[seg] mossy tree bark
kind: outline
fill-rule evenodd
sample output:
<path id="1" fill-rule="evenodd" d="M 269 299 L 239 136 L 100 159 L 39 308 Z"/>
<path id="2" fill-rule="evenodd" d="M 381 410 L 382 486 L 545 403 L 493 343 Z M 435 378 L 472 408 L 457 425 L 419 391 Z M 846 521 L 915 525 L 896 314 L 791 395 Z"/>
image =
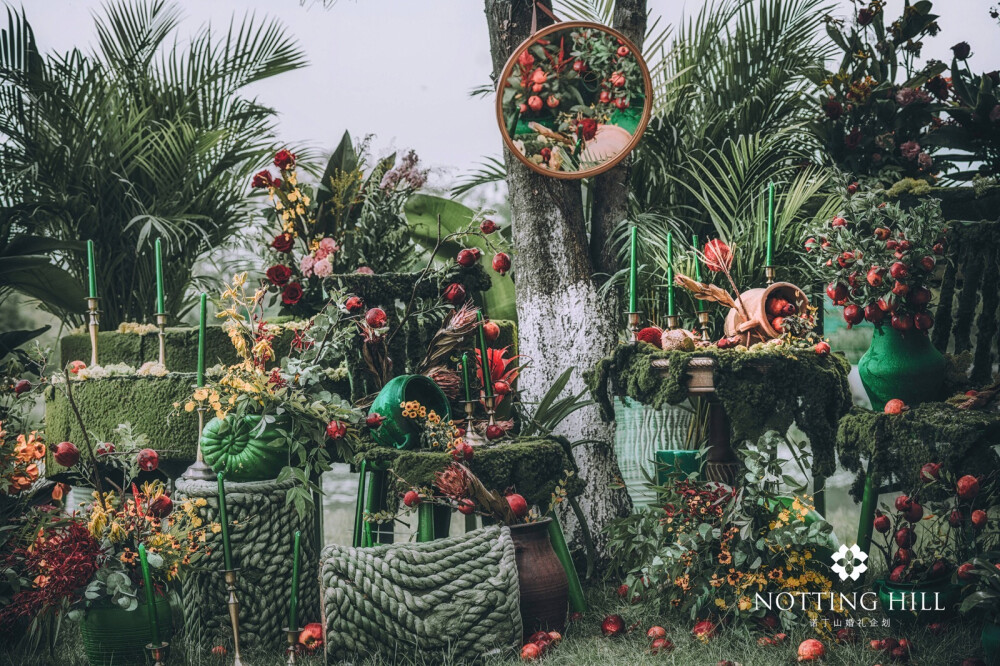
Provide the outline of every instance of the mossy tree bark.
<path id="1" fill-rule="evenodd" d="M 513 221 L 513 238 L 517 269 L 517 305 L 519 328 L 519 352 L 532 360 L 519 379 L 519 388 L 527 401 L 537 401 L 568 366 L 576 368 L 569 390 L 584 391 L 583 373 L 614 348 L 622 321 L 620 295 L 600 296 L 601 281 L 618 269 L 609 241 L 613 228 L 626 217 L 629 160 L 590 181 L 586 204 L 581 182 L 554 179 L 531 171 L 505 150 L 508 189 Z M 559 433 L 573 440 L 599 441 L 576 449 L 576 459 L 587 488 L 580 502 L 602 559 L 606 553 L 603 527 L 613 518 L 628 514 L 632 505 L 625 490 L 611 488 L 621 478 L 613 447 L 614 425 L 603 422 L 596 406 L 578 411 L 563 423 Z M 531 34 L 533 0 L 485 0 L 495 81 L 513 50 Z M 646 0 L 618 0 L 614 16 L 615 27 L 640 46 L 646 29 Z M 574 547 L 581 545 L 582 533 L 573 513 L 564 511 L 560 517 Z M 540 9 L 537 13 L 538 28 L 552 23 Z"/>

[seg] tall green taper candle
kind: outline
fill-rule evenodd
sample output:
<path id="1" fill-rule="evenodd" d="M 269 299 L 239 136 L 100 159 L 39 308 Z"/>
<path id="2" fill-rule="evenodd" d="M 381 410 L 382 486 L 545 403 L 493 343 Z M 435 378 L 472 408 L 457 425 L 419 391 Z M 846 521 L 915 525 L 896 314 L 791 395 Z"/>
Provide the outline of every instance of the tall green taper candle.
<path id="1" fill-rule="evenodd" d="M 146 594 L 147 610 L 150 628 L 152 646 L 159 647 L 161 644 L 158 627 L 158 621 L 154 601 L 154 590 L 150 573 L 146 550 L 144 544 L 139 544 L 138 551 L 142 572 Z"/>
<path id="2" fill-rule="evenodd" d="M 770 181 L 768 189 L 768 209 L 767 228 L 766 251 L 766 266 L 773 266 L 773 250 L 774 228 L 774 205 L 775 185 Z"/>
<path id="3" fill-rule="evenodd" d="M 483 387 L 486 399 L 492 397 L 492 380 L 490 376 L 489 365 L 489 355 L 484 330 L 484 319 L 481 311 L 478 312 L 479 328 L 479 337 L 481 360 Z"/>
<path id="4" fill-rule="evenodd" d="M 224 472 L 219 472 L 217 476 L 218 482 L 219 514 L 224 555 L 225 566 L 227 571 L 233 570 L 232 557 L 229 536 L 228 522 L 226 508 L 226 500 L 224 482 Z"/>
<path id="5" fill-rule="evenodd" d="M 88 271 L 89 298 L 97 298 L 97 285 L 95 259 L 94 244 L 92 240 L 87 240 Z"/>
<path id="6" fill-rule="evenodd" d="M 637 226 L 632 226 L 630 234 L 630 263 L 629 286 L 629 312 L 637 312 Z"/>
<path id="7" fill-rule="evenodd" d="M 471 389 L 471 379 L 469 373 L 469 356 L 468 352 L 464 352 L 462 358 L 462 367 L 463 381 L 465 393 L 465 398 L 467 402 L 472 402 Z"/>
<path id="8" fill-rule="evenodd" d="M 698 257 L 699 245 L 698 235 L 692 235 L 692 242 L 695 253 L 695 278 L 698 283 L 702 281 L 701 273 L 700 258 Z M 705 302 L 700 299 L 696 299 L 697 309 L 700 313 L 705 310 Z"/>
<path id="9" fill-rule="evenodd" d="M 301 531 L 294 532 L 293 559 L 293 566 L 291 586 L 289 621 L 288 629 L 293 630 L 298 630 L 297 617 L 298 587 L 299 579 L 300 543 Z"/>
<path id="10" fill-rule="evenodd" d="M 197 386 L 200 387 L 204 386 L 205 360 L 206 310 L 207 312 L 207 295 L 203 292 L 200 297 L 199 335 L 198 342 L 197 375 Z"/>
<path id="11" fill-rule="evenodd" d="M 157 295 L 157 314 L 161 314 L 165 313 L 164 304 L 164 288 L 162 262 L 161 239 L 156 239 L 155 244 L 155 267 Z"/>
<path id="12" fill-rule="evenodd" d="M 667 266 L 668 288 L 667 292 L 668 300 L 668 316 L 675 316 L 675 310 L 674 296 L 675 296 L 673 259 L 672 232 L 668 232 L 667 237 Z"/>

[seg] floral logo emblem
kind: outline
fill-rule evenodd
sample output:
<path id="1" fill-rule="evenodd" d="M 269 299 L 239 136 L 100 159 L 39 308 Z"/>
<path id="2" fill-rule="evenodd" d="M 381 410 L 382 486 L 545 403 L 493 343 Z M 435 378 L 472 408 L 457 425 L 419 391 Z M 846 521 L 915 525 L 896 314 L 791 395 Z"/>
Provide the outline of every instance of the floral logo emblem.
<path id="1" fill-rule="evenodd" d="M 849 578 L 855 581 L 866 571 L 868 567 L 865 563 L 868 557 L 867 553 L 861 550 L 857 544 L 855 544 L 849 547 L 842 543 L 839 550 L 832 555 L 832 559 L 834 563 L 831 569 L 840 576 L 841 581 L 845 581 Z"/>

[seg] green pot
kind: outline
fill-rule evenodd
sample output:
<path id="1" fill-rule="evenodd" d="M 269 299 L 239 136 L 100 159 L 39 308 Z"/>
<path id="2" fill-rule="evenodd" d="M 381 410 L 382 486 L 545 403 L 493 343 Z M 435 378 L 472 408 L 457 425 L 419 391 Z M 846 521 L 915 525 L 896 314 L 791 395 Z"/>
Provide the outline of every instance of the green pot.
<path id="1" fill-rule="evenodd" d="M 81 621 L 80 630 L 86 656 L 91 666 L 118 666 L 122 664 L 147 664 L 146 645 L 152 642 L 147 607 L 143 601 L 134 611 L 127 611 L 116 606 L 99 607 L 87 609 Z M 165 597 L 157 597 L 154 603 L 160 640 L 169 642 L 173 632 L 173 628 L 170 604 Z"/>
<path id="2" fill-rule="evenodd" d="M 870 400 L 873 410 L 881 412 L 888 401 L 897 397 L 910 406 L 941 398 L 945 364 L 945 359 L 931 342 L 928 335 L 920 331 L 900 332 L 887 325 L 875 329 L 870 346 L 859 362 L 858 369 L 863 386 Z"/>
<path id="3" fill-rule="evenodd" d="M 272 426 L 265 427 L 263 432 L 258 432 L 261 415 L 247 415 L 238 421 L 235 415 L 231 414 L 224 419 L 213 418 L 205 426 L 200 439 L 200 446 L 205 462 L 217 472 L 225 471 L 227 481 L 244 482 L 274 479 L 283 467 L 288 464 L 288 440 Z"/>
<path id="4" fill-rule="evenodd" d="M 1000 665 L 1000 625 L 994 622 L 987 622 L 983 627 L 981 634 L 981 644 L 986 661 L 991 666 L 996 666 Z"/>
<path id="5" fill-rule="evenodd" d="M 699 472 L 701 465 L 700 450 L 677 450 L 672 449 L 655 451 L 656 477 L 657 485 L 663 486 L 670 482 L 670 477 L 683 476 Z"/>
<path id="6" fill-rule="evenodd" d="M 883 579 L 876 580 L 875 586 L 881 609 L 890 620 L 897 621 L 918 620 L 923 623 L 941 621 L 954 615 L 961 598 L 961 586 L 951 582 L 950 578 L 944 577 L 936 580 L 913 583 L 896 583 Z"/>
<path id="7" fill-rule="evenodd" d="M 445 421 L 450 420 L 450 405 L 449 400 L 434 381 L 423 375 L 403 375 L 391 379 L 380 391 L 370 409 L 370 414 L 377 413 L 385 419 L 381 425 L 371 432 L 377 443 L 383 446 L 405 449 L 416 448 L 419 444 L 421 425 L 418 421 L 402 416 L 401 403 L 415 400 L 427 409 L 428 413 L 433 410 Z"/>

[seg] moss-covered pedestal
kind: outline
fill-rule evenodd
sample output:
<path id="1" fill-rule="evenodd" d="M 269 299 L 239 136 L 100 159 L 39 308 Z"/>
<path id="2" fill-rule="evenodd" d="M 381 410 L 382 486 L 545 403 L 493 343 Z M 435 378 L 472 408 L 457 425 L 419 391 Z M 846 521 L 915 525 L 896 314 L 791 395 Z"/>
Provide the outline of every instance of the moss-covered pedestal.
<path id="1" fill-rule="evenodd" d="M 240 605 L 240 648 L 273 650 L 276 655 L 285 648 L 286 634 L 281 630 L 288 623 L 294 533 L 301 530 L 300 576 L 298 614 L 300 626 L 320 621 L 317 532 L 313 527 L 314 516 L 299 517 L 294 507 L 286 505 L 286 491 L 295 481 L 276 482 L 272 480 L 243 483 L 226 483 L 226 493 L 233 563 L 238 572 L 236 595 Z M 185 627 L 188 640 L 206 646 L 230 644 L 232 634 L 227 604 L 227 594 L 223 576 L 224 564 L 221 536 L 211 528 L 219 519 L 217 482 L 192 480 L 182 476 L 175 484 L 179 496 L 194 499 L 200 516 L 208 528 L 206 548 L 211 551 L 183 581 L 182 594 L 185 611 Z"/>

